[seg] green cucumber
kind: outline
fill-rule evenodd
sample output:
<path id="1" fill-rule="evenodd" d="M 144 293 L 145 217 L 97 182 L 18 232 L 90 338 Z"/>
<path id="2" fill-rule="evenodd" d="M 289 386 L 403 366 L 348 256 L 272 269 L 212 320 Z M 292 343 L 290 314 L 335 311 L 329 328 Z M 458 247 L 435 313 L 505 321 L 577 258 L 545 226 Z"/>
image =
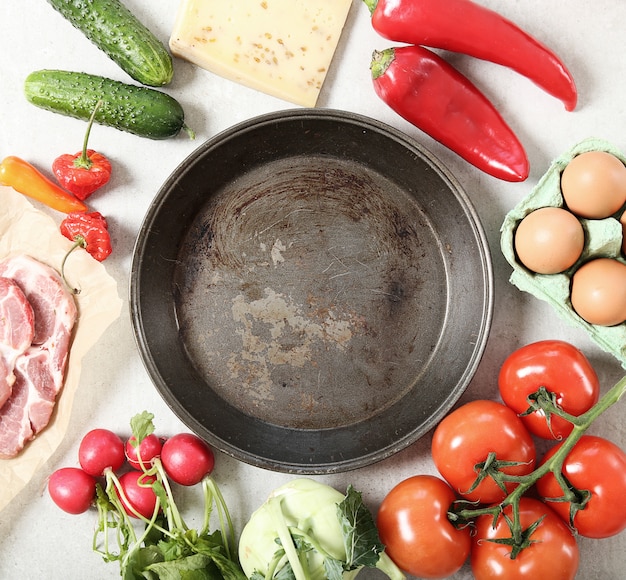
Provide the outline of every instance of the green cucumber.
<path id="1" fill-rule="evenodd" d="M 26 97 L 29 102 L 43 109 L 84 120 L 89 119 L 99 101 L 103 102 L 96 112 L 94 119 L 96 123 L 152 139 L 164 139 L 175 136 L 183 129 L 193 138 L 195 134 L 185 125 L 183 108 L 173 97 L 155 89 L 129 84 L 103 77 L 80 72 L 57 70 L 40 70 L 31 73 L 26 79 L 24 88 Z"/>
<path id="2" fill-rule="evenodd" d="M 135 80 L 149 86 L 163 86 L 171 81 L 173 74 L 172 57 L 165 47 L 146 26 L 139 21 L 119 0 L 48 0 L 49 3 L 75 27 L 104 52 Z"/>

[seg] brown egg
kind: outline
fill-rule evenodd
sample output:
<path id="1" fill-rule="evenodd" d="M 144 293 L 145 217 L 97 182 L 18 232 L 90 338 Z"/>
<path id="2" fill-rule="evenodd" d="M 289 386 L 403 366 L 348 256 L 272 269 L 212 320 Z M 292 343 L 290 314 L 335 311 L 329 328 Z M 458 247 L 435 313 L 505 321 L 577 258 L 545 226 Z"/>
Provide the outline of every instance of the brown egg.
<path id="1" fill-rule="evenodd" d="M 618 260 L 610 258 L 596 258 L 586 263 L 577 270 L 572 277 L 571 292 L 571 300 L 572 306 L 578 315 L 589 323 L 602 326 L 612 326 L 626 321 L 626 265 Z"/>
<path id="2" fill-rule="evenodd" d="M 573 266 L 582 253 L 585 239 L 582 225 L 574 215 L 565 209 L 556 207 L 544 207 L 533 211 L 521 220 L 515 233 L 514 245 L 519 261 L 527 268 L 533 272 L 543 274 L 554 274 L 562 272 Z"/>
<path id="3" fill-rule="evenodd" d="M 604 151 L 591 151 L 580 154 L 573 158 L 565 168 L 561 176 L 561 191 L 568 209 L 578 216 L 593 219 L 600 219 L 611 216 L 621 208 L 626 201 L 626 166 L 616 156 Z"/>

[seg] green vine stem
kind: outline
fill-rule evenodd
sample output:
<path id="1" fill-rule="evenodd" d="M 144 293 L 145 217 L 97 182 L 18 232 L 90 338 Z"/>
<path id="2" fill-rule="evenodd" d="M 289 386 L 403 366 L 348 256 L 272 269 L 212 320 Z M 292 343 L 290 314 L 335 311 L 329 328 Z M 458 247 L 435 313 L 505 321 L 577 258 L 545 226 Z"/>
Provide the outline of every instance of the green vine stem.
<path id="1" fill-rule="evenodd" d="M 563 464 L 572 449 L 596 419 L 603 413 L 622 398 L 626 392 L 626 375 L 606 392 L 594 406 L 586 412 L 578 416 L 573 416 L 566 413 L 553 402 L 551 397 L 537 397 L 536 400 L 547 416 L 556 415 L 570 421 L 573 425 L 572 431 L 562 443 L 558 450 L 550 459 L 530 473 L 522 476 L 510 475 L 500 471 L 493 476 L 502 486 L 506 482 L 513 482 L 518 484 L 503 501 L 496 505 L 486 507 L 466 508 L 459 507 L 467 502 L 461 501 L 453 504 L 448 514 L 449 519 L 456 525 L 463 525 L 480 516 L 491 515 L 495 522 L 506 506 L 511 506 L 513 516 L 510 525 L 513 540 L 518 543 L 523 536 L 519 516 L 519 502 L 524 495 L 537 481 L 550 472 L 554 474 L 562 490 L 566 501 L 574 501 L 585 495 L 585 490 L 572 490 L 562 473 Z"/>
<path id="2" fill-rule="evenodd" d="M 81 153 L 74 161 L 74 167 L 81 168 L 88 170 L 92 167 L 93 163 L 88 154 L 88 142 L 90 133 L 98 110 L 103 104 L 103 100 L 99 100 L 96 104 L 89 119 L 85 135 L 84 136 L 83 145 Z"/>

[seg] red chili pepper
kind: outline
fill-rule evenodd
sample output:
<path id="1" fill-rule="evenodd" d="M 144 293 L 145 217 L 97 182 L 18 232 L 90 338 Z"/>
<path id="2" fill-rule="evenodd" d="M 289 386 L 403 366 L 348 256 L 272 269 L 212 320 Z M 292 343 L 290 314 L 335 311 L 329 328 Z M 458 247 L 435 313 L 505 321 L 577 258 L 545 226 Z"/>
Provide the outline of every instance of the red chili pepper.
<path id="1" fill-rule="evenodd" d="M 508 67 L 531 80 L 548 93 L 562 101 L 568 111 L 574 110 L 577 102 L 577 90 L 572 76 L 563 63 L 553 51 L 513 23 L 496 12 L 468 0 L 364 0 L 372 15 L 372 25 L 380 35 L 392 41 L 426 46 L 465 54 Z"/>
<path id="2" fill-rule="evenodd" d="M 59 187 L 28 162 L 16 156 L 9 156 L 4 158 L 0 164 L 0 184 L 11 187 L 20 193 L 38 201 L 55 210 L 65 213 L 86 211 L 87 207 L 73 195 Z"/>
<path id="3" fill-rule="evenodd" d="M 52 170 L 58 181 L 63 187 L 74 194 L 77 198 L 84 200 L 109 181 L 111 174 L 111 164 L 105 156 L 87 147 L 89 136 L 96 112 L 103 101 L 99 101 L 93 111 L 88 124 L 83 144 L 83 149 L 74 155 L 64 154 L 56 158 L 52 165 Z"/>
<path id="4" fill-rule="evenodd" d="M 440 56 L 421 46 L 409 45 L 374 52 L 371 68 L 374 88 L 379 97 L 401 116 L 481 170 L 495 177 L 508 181 L 523 181 L 528 177 L 529 163 L 523 146 L 495 108 L 476 86 Z"/>
<path id="5" fill-rule="evenodd" d="M 82 247 L 92 256 L 98 261 L 102 261 L 108 257 L 112 251 L 110 236 L 106 219 L 99 212 L 81 213 L 71 213 L 61 222 L 60 229 L 62 235 L 74 242 L 75 245 L 70 252 L 77 247 Z"/>

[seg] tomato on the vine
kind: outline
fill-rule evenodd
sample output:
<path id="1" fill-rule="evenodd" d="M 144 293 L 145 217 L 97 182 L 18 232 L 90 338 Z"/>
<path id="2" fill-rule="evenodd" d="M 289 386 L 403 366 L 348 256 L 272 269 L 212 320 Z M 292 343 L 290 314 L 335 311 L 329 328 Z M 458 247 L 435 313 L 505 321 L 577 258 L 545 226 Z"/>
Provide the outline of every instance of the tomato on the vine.
<path id="1" fill-rule="evenodd" d="M 568 454 L 563 464 L 562 472 L 570 485 L 577 490 L 591 492 L 589 498 L 582 509 L 576 510 L 573 522 L 574 526 L 580 535 L 593 538 L 605 538 L 618 534 L 626 528 L 626 453 L 618 446 L 606 439 L 590 435 L 584 435 Z M 563 492 L 553 473 L 548 473 L 537 482 L 537 491 L 544 498 L 559 498 L 563 496 Z M 558 513 L 565 522 L 570 522 L 570 502 L 550 501 L 549 505 Z M 541 463 L 548 461 L 559 450 L 561 443 L 547 452 Z"/>
<path id="2" fill-rule="evenodd" d="M 395 564 L 406 573 L 423 578 L 444 578 L 454 573 L 462 567 L 469 554 L 471 542 L 469 527 L 458 529 L 448 520 L 447 514 L 450 507 L 457 498 L 450 486 L 440 478 L 429 475 L 417 475 L 404 480 L 391 489 L 381 503 L 377 517 L 377 525 L 381 541 L 385 546 L 386 552 Z"/>
<path id="3" fill-rule="evenodd" d="M 589 410 L 598 400 L 600 389 L 599 379 L 594 369 L 584 354 L 571 344 L 558 340 L 543 340 L 526 345 L 513 352 L 504 362 L 499 373 L 498 382 L 500 394 L 504 403 L 520 415 L 531 407 L 527 397 L 536 392 L 541 387 L 554 394 L 554 403 L 568 414 L 577 416 Z M 549 425 L 544 410 L 539 409 L 521 417 L 528 430 L 535 435 L 547 439 L 561 439 L 567 437 L 573 428 L 572 423 L 556 415 L 551 415 Z"/>
<path id="4" fill-rule="evenodd" d="M 470 562 L 475 580 L 534 580 L 539 579 L 562 580 L 572 580 L 576 574 L 579 562 L 579 549 L 575 538 L 568 527 L 554 511 L 542 502 L 533 498 L 523 497 L 519 503 L 521 531 L 532 531 L 526 539 L 529 543 L 512 559 L 512 545 L 505 543 L 497 543 L 490 540 L 512 538 L 512 533 L 505 517 L 499 515 L 494 528 L 492 515 L 482 515 L 475 520 L 475 533 L 473 537 Z M 512 518 L 512 508 L 508 505 L 503 512 L 508 518 Z M 531 526 L 540 520 L 535 530 L 529 530 Z"/>
<path id="5" fill-rule="evenodd" d="M 495 455 L 496 464 L 490 463 L 491 466 L 508 475 L 526 475 L 535 468 L 536 456 L 535 446 L 531 436 L 516 413 L 506 406 L 492 400 L 477 400 L 465 404 L 446 416 L 435 429 L 432 442 L 432 457 L 437 468 L 443 477 L 464 499 L 486 503 L 495 503 L 501 501 L 517 484 L 510 482 L 503 483 L 506 493 L 489 474 L 489 467 L 483 472 L 487 475 L 473 488 L 481 470 L 478 466 L 486 461 L 490 454 Z M 516 465 L 498 466 L 497 462 L 512 462 Z"/>

